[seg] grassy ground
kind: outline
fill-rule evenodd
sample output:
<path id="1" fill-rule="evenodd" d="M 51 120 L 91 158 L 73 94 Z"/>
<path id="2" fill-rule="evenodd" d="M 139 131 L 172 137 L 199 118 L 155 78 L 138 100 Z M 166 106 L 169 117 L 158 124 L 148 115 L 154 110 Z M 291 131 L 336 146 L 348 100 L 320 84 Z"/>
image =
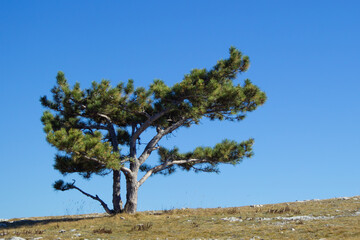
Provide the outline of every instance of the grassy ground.
<path id="1" fill-rule="evenodd" d="M 360 239 L 360 196 L 356 197 L 299 202 L 228 208 L 202 209 L 180 209 L 152 212 L 142 212 L 132 215 L 125 214 L 114 216 L 109 216 L 98 214 L 82 216 L 45 217 L 41 218 L 13 219 L 0 224 L 0 238 L 9 239 L 14 236 L 30 239 L 84 239 L 254 239 L 328 239 Z"/>

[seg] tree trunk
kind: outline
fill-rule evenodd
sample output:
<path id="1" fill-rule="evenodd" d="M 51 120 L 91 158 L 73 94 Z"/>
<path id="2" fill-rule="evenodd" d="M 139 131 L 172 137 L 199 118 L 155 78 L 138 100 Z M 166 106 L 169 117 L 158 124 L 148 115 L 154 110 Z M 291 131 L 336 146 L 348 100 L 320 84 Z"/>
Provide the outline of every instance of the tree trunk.
<path id="1" fill-rule="evenodd" d="M 113 205 L 113 210 L 115 214 L 118 213 L 120 213 L 122 210 L 122 203 L 120 193 L 120 171 L 118 170 L 113 170 L 113 197 L 112 201 Z"/>
<path id="2" fill-rule="evenodd" d="M 138 185 L 137 179 L 137 174 L 133 174 L 136 175 L 136 176 L 130 176 L 126 178 L 127 191 L 126 198 L 126 203 L 124 208 L 124 212 L 129 213 L 136 213 L 137 209 L 138 191 L 139 186 Z"/>
<path id="3" fill-rule="evenodd" d="M 136 156 L 136 142 L 137 138 L 135 137 L 134 137 L 136 130 L 136 124 L 132 124 L 132 135 L 130 145 L 130 156 L 132 160 L 130 162 L 130 169 L 132 173 L 130 174 L 125 174 L 126 180 L 126 186 L 127 190 L 126 197 L 126 203 L 124 208 L 124 212 L 129 213 L 136 213 L 137 207 L 138 191 L 139 185 L 137 179 L 139 169 L 140 165 L 139 161 Z"/>

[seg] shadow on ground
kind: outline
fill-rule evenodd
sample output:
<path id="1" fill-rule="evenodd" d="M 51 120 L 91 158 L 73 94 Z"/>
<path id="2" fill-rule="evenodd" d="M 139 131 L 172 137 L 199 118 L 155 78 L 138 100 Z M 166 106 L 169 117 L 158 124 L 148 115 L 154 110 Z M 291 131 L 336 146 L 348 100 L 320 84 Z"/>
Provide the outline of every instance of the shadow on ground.
<path id="1" fill-rule="evenodd" d="M 84 215 L 86 216 L 72 217 L 55 218 L 51 218 L 45 219 L 47 218 L 41 219 L 21 219 L 17 220 L 5 221 L 0 222 L 0 230 L 5 230 L 9 228 L 18 228 L 27 226 L 40 225 L 44 225 L 50 223 L 72 222 L 73 222 L 85 219 L 93 219 L 101 217 L 106 217 L 105 215 L 97 216 L 92 216 Z"/>

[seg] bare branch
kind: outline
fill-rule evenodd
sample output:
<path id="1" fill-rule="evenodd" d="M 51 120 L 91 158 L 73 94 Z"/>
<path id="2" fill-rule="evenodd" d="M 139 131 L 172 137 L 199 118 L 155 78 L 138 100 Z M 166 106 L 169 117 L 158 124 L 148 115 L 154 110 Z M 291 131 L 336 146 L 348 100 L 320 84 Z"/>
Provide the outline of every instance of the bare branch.
<path id="1" fill-rule="evenodd" d="M 89 197 L 97 201 L 99 201 L 102 206 L 108 214 L 113 214 L 114 212 L 114 211 L 109 209 L 107 205 L 104 201 L 100 199 L 98 195 L 96 195 L 94 196 L 88 193 L 87 193 L 76 186 L 73 184 L 75 184 L 75 180 L 72 181 L 74 181 L 69 187 L 77 190 L 88 197 Z"/>
<path id="2" fill-rule="evenodd" d="M 157 120 L 164 115 L 170 111 L 170 109 L 166 109 L 152 116 L 147 120 L 136 130 L 132 136 L 132 140 L 135 142 L 141 134 L 143 132 L 150 126 L 151 126 L 152 123 Z"/>
<path id="3" fill-rule="evenodd" d="M 90 160 L 98 163 L 102 165 L 105 165 L 105 163 L 100 160 L 96 158 L 87 156 L 83 153 L 79 152 L 74 152 L 74 153 L 83 157 L 88 160 Z"/>
<path id="4" fill-rule="evenodd" d="M 147 117 L 148 119 L 152 117 L 145 111 L 135 111 L 131 110 L 127 107 L 125 105 L 121 105 L 122 110 L 126 111 L 130 113 L 137 114 L 141 114 Z"/>
<path id="5" fill-rule="evenodd" d="M 82 123 L 77 126 L 73 128 L 82 129 L 87 129 L 92 130 L 90 129 L 104 130 L 108 130 L 108 127 L 100 125 L 101 124 L 88 124 Z"/>
<path id="6" fill-rule="evenodd" d="M 169 166 L 168 162 L 166 162 L 161 165 L 157 165 L 159 166 L 154 167 L 148 171 L 146 173 L 140 180 L 138 183 L 140 187 L 152 174 L 162 170 Z"/>
<path id="7" fill-rule="evenodd" d="M 126 159 L 122 159 L 120 162 L 120 164 L 123 164 L 130 161 L 132 159 L 128 158 L 124 158 Z"/>
<path id="8" fill-rule="evenodd" d="M 123 167 L 120 168 L 121 171 L 126 175 L 133 175 L 133 173 L 130 169 L 123 166 Z"/>
<path id="9" fill-rule="evenodd" d="M 104 118 L 109 122 L 112 123 L 111 118 L 104 114 L 98 113 L 97 115 Z"/>
<path id="10" fill-rule="evenodd" d="M 119 151 L 118 145 L 119 145 L 115 130 L 113 123 L 110 117 L 104 114 L 98 113 L 98 115 L 106 119 L 107 123 L 107 127 L 99 125 L 103 128 L 100 129 L 103 129 L 108 130 L 110 137 L 111 143 L 114 151 L 117 152 Z"/>
<path id="11" fill-rule="evenodd" d="M 204 159 L 190 159 L 186 160 L 181 160 L 167 161 L 160 165 L 156 166 L 151 169 L 141 178 L 139 182 L 139 186 L 140 186 L 153 174 L 163 170 L 168 167 L 174 165 L 178 164 L 191 163 L 205 163 L 209 161 L 210 160 Z"/>
<path id="12" fill-rule="evenodd" d="M 183 125 L 186 121 L 187 120 L 183 118 L 183 119 L 170 126 L 165 129 L 157 129 L 157 133 L 146 146 L 143 152 L 139 158 L 140 164 L 143 164 L 153 151 L 159 148 L 160 147 L 156 147 L 157 143 L 162 139 L 162 137 L 170 133 L 178 128 Z"/>
<path id="13" fill-rule="evenodd" d="M 149 119 L 152 117 L 145 111 L 141 111 L 143 112 L 139 112 L 139 113 L 144 115 Z"/>
<path id="14" fill-rule="evenodd" d="M 189 159 L 187 160 L 175 160 L 170 162 L 172 166 L 173 165 L 177 164 L 192 163 L 205 163 L 210 161 L 206 159 Z"/>

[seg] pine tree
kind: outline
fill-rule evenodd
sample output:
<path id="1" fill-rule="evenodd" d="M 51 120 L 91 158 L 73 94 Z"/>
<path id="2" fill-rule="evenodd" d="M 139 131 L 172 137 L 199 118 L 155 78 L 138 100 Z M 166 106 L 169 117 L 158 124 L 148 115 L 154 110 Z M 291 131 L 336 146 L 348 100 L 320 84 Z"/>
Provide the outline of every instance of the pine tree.
<path id="1" fill-rule="evenodd" d="M 115 87 L 111 86 L 109 81 L 103 80 L 99 83 L 93 82 L 91 88 L 81 90 L 79 82 L 70 88 L 63 72 L 57 72 L 57 83 L 52 90 L 52 101 L 45 96 L 40 99 L 42 105 L 46 108 L 41 119 L 46 135 L 46 140 L 60 152 L 55 156 L 54 168 L 64 174 L 77 173 L 86 178 L 90 178 L 93 174 L 102 175 L 113 174 L 113 184 L 112 209 L 97 195 L 92 195 L 79 188 L 74 182 L 66 183 L 62 180 L 56 181 L 53 186 L 57 190 L 66 191 L 74 188 L 88 197 L 98 201 L 109 215 L 123 212 L 132 213 L 136 212 L 137 207 L 138 189 L 149 177 L 155 174 L 169 174 L 174 173 L 175 169 L 200 172 L 218 172 L 218 164 L 238 164 L 244 159 L 252 156 L 253 139 L 240 142 L 225 140 L 212 147 L 197 147 L 191 152 L 181 153 L 178 148 L 168 149 L 159 145 L 160 140 L 165 136 L 182 127 L 188 127 L 199 123 L 201 119 L 239 121 L 243 120 L 248 112 L 253 111 L 267 100 L 265 93 L 247 79 L 241 84 L 233 85 L 238 73 L 245 72 L 249 66 L 249 58 L 235 48 L 231 46 L 229 58 L 219 61 L 211 70 L 201 69 L 195 69 L 185 75 L 182 81 L 172 86 L 168 86 L 161 80 L 154 80 L 148 89 L 141 87 L 135 88 L 132 80 L 119 84 Z M 147 130 L 152 130 L 154 134 L 141 153 L 137 153 L 141 135 Z M 126 203 L 123 208 L 120 191 L 120 182 L 121 172 L 126 178 Z M 157 165 L 151 166 L 145 162 L 151 154 L 156 151 L 160 157 Z"/>

